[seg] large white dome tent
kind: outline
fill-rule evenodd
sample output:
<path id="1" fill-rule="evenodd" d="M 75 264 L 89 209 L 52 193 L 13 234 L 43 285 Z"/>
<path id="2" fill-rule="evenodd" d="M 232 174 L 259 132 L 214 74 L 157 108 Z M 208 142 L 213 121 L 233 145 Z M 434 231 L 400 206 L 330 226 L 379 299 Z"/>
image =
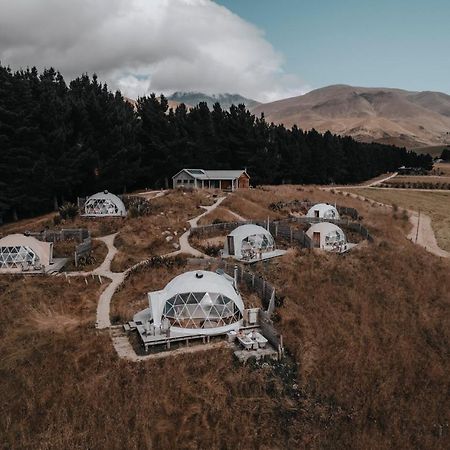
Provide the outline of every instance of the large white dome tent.
<path id="1" fill-rule="evenodd" d="M 327 222 L 321 222 L 311 226 L 306 233 L 308 237 L 312 240 L 314 247 L 329 251 L 344 252 L 350 248 L 343 230 L 335 224 Z"/>
<path id="2" fill-rule="evenodd" d="M 126 216 L 126 209 L 122 200 L 117 196 L 105 190 L 88 197 L 84 205 L 84 216 L 89 217 L 122 217 Z"/>
<path id="3" fill-rule="evenodd" d="M 261 226 L 253 224 L 245 224 L 234 229 L 227 237 L 223 254 L 224 257 L 233 257 L 238 260 L 249 261 L 264 259 L 268 257 L 278 256 L 284 253 L 284 251 L 277 251 L 274 239 L 270 232 Z"/>
<path id="4" fill-rule="evenodd" d="M 149 308 L 137 313 L 133 319 L 143 340 L 146 335 L 157 335 L 165 332 L 172 336 L 206 335 L 223 334 L 229 331 L 239 329 L 243 321 L 244 304 L 240 295 L 234 285 L 234 281 L 224 274 L 220 274 L 208 271 L 189 271 L 176 277 L 162 290 L 149 293 Z"/>
<path id="5" fill-rule="evenodd" d="M 43 272 L 53 263 L 53 244 L 40 241 L 33 237 L 20 234 L 12 234 L 0 239 L 0 273 Z"/>
<path id="6" fill-rule="evenodd" d="M 336 208 L 332 205 L 324 203 L 319 203 L 312 206 L 307 212 L 306 217 L 314 218 L 318 218 L 332 220 L 340 220 L 340 215 Z"/>

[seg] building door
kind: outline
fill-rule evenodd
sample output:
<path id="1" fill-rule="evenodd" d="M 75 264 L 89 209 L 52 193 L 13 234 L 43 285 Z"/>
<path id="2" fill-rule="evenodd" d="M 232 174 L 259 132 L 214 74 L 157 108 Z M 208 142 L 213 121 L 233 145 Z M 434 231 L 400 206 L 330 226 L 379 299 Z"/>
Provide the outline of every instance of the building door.
<path id="1" fill-rule="evenodd" d="M 319 218 L 319 210 L 314 210 L 314 216 L 317 218 Z"/>
<path id="2" fill-rule="evenodd" d="M 319 248 L 320 248 L 320 232 L 313 232 L 313 241 L 314 247 Z"/>
<path id="3" fill-rule="evenodd" d="M 233 255 L 235 254 L 234 243 L 234 237 L 232 236 L 227 236 L 228 250 L 229 255 Z"/>
<path id="4" fill-rule="evenodd" d="M 221 189 L 224 190 L 231 190 L 232 188 L 232 181 L 230 180 L 222 180 L 221 183 Z"/>

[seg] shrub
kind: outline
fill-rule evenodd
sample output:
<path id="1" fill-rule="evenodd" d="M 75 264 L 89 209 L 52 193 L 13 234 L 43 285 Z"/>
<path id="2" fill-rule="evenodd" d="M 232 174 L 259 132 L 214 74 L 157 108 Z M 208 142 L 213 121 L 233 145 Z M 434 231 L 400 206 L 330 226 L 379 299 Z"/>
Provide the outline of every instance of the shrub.
<path id="1" fill-rule="evenodd" d="M 78 212 L 78 207 L 74 203 L 66 202 L 59 208 L 59 213 L 61 218 L 64 220 L 68 220 L 68 219 L 72 220 L 77 216 Z"/>
<path id="2" fill-rule="evenodd" d="M 135 206 L 133 206 L 128 209 L 128 216 L 131 218 L 135 218 L 139 216 L 139 209 Z"/>
<path id="3" fill-rule="evenodd" d="M 222 246 L 221 245 L 209 244 L 205 247 L 204 253 L 212 257 L 216 257 L 220 255 L 220 251 L 222 250 Z"/>

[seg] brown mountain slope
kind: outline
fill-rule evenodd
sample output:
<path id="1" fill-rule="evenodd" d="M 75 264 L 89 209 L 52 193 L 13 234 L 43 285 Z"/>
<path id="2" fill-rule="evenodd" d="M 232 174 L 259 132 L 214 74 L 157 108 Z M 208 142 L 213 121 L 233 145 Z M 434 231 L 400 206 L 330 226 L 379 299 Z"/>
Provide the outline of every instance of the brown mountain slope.
<path id="1" fill-rule="evenodd" d="M 342 135 L 349 135 L 361 141 L 374 141 L 412 147 L 437 145 L 450 142 L 450 96 L 442 93 L 434 92 L 414 92 L 397 89 L 355 87 L 343 85 L 335 85 L 312 91 L 304 95 L 261 105 L 253 108 L 252 112 L 258 115 L 263 112 L 268 120 L 290 127 L 295 124 L 304 130 L 313 128 L 322 132 L 329 130 L 334 133 Z"/>

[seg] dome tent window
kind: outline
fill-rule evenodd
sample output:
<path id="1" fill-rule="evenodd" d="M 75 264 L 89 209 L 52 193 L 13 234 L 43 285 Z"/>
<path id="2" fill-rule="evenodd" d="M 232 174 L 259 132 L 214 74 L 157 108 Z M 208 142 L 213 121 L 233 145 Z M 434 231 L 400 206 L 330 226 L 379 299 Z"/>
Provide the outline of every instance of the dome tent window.
<path id="1" fill-rule="evenodd" d="M 206 292 L 190 292 L 192 293 L 178 294 L 166 301 L 162 318 L 168 318 L 170 324 L 182 328 L 211 328 L 229 325 L 242 319 L 242 315 L 233 300 L 221 294 Z"/>
<path id="2" fill-rule="evenodd" d="M 61 258 L 53 259 L 53 243 L 43 242 L 34 237 L 21 234 L 12 234 L 0 239 L 0 273 L 16 273 L 20 272 L 29 273 L 43 273 L 49 270 L 59 270 L 65 263 L 67 259 Z"/>
<path id="3" fill-rule="evenodd" d="M 93 195 L 86 200 L 84 207 L 84 216 L 93 217 L 122 217 L 126 215 L 126 211 L 125 206 L 121 199 L 115 195 L 110 193 L 106 190 Z"/>
<path id="4" fill-rule="evenodd" d="M 30 267 L 34 267 L 39 265 L 39 258 L 36 254 L 30 247 L 26 246 L 16 246 L 12 247 L 0 247 L 0 268 L 20 268 L 24 270 Z"/>
<path id="5" fill-rule="evenodd" d="M 224 333 L 228 331 L 238 329 L 242 323 L 244 306 L 242 299 L 232 283 L 225 275 L 207 271 L 191 271 L 177 276 L 161 291 L 152 292 L 148 294 L 149 302 L 149 307 L 133 316 L 136 323 L 146 324 L 147 329 L 151 329 L 153 333 L 160 333 L 167 332 L 171 335 L 194 335 L 203 334 L 207 335 Z M 145 340 L 144 333 L 140 336 Z"/>

